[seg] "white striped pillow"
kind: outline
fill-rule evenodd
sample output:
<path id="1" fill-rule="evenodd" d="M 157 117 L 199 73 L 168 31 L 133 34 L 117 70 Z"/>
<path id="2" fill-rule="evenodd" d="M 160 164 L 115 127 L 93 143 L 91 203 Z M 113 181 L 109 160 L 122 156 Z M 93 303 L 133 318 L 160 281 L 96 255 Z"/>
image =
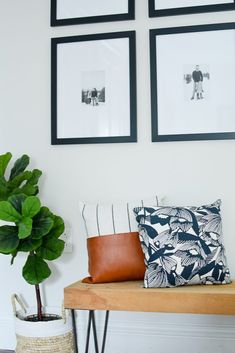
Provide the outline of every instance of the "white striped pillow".
<path id="1" fill-rule="evenodd" d="M 133 212 L 133 208 L 140 206 L 144 207 L 144 205 L 153 205 L 158 206 L 158 197 L 154 196 L 153 198 L 144 199 L 135 201 L 127 202 L 119 202 L 106 204 L 102 204 L 96 203 L 96 204 L 81 202 L 79 204 L 87 235 L 88 238 L 98 236 L 114 234 L 133 232 L 138 232 L 138 226 Z"/>

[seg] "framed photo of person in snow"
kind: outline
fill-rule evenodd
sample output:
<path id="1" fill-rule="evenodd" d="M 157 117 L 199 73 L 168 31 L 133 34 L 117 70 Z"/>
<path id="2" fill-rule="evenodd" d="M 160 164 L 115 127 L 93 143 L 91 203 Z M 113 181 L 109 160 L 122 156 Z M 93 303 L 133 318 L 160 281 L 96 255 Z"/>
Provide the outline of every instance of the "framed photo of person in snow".
<path id="1" fill-rule="evenodd" d="M 235 10 L 235 0 L 149 0 L 149 17 L 155 17 L 176 15 L 180 15 L 197 13 L 210 12 L 224 11 L 229 10 Z"/>
<path id="2" fill-rule="evenodd" d="M 51 26 L 58 26 L 71 25 L 91 23 L 114 21 L 131 20 L 135 18 L 135 0 L 117 0 L 119 1 L 104 0 L 51 0 Z"/>
<path id="3" fill-rule="evenodd" d="M 165 141 L 202 140 L 235 139 L 235 90 L 234 86 L 235 70 L 235 24 L 230 22 L 225 24 L 218 24 L 160 29 L 150 29 L 151 88 L 152 142 Z"/>
<path id="4" fill-rule="evenodd" d="M 51 73 L 52 90 L 51 97 L 52 102 L 51 137 L 52 144 L 73 144 L 96 143 L 137 142 L 136 109 L 136 64 L 135 31 L 122 32 L 108 33 L 56 38 L 52 38 Z"/>

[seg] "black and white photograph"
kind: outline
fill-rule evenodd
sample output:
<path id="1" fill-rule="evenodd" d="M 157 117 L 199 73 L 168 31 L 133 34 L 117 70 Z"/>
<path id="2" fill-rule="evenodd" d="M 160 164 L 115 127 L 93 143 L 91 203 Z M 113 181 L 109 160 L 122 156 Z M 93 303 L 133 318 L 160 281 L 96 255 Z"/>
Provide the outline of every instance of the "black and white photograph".
<path id="1" fill-rule="evenodd" d="M 219 24 L 150 30 L 151 81 L 152 132 L 152 141 L 169 141 L 213 139 L 235 139 L 235 88 L 234 84 L 235 74 L 235 23 Z"/>
<path id="2" fill-rule="evenodd" d="M 133 20 L 135 17 L 135 0 L 98 0 L 51 0 L 51 26 L 75 25 L 77 24 L 94 23 L 99 22 L 114 21 Z"/>
<path id="3" fill-rule="evenodd" d="M 136 142 L 136 68 L 135 35 L 134 31 L 120 32 L 57 38 L 52 38 L 52 144 L 100 143 L 129 142 Z"/>
<path id="4" fill-rule="evenodd" d="M 104 105 L 105 101 L 105 72 L 103 71 L 87 71 L 82 73 L 82 83 L 81 102 L 86 104 L 88 106 L 97 107 L 101 107 Z"/>
<path id="5" fill-rule="evenodd" d="M 149 17 L 167 16 L 176 15 L 189 14 L 196 13 L 211 12 L 231 10 L 235 10 L 235 0 L 149 0 Z"/>
<path id="6" fill-rule="evenodd" d="M 183 78 L 184 82 L 185 94 L 185 99 L 188 100 L 190 99 L 191 101 L 208 100 L 210 97 L 210 74 L 207 65 L 203 64 L 199 65 L 198 63 L 195 65 L 191 64 L 185 65 Z"/>

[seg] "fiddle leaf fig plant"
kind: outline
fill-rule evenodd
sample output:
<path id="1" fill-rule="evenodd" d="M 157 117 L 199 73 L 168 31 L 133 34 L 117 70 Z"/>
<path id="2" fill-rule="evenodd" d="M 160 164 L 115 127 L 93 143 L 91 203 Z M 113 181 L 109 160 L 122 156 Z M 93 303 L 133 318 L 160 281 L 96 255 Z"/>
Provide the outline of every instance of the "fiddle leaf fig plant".
<path id="1" fill-rule="evenodd" d="M 15 162 L 12 168 L 9 173 L 8 177 L 5 176 L 7 169 L 9 163 L 12 157 L 12 153 L 8 152 L 0 156 L 0 201 L 7 200 L 11 195 L 20 194 L 28 195 L 29 196 L 38 194 L 38 188 L 37 184 L 40 177 L 42 173 L 39 169 L 35 169 L 31 171 L 25 170 L 29 164 L 30 160 L 29 156 L 23 155 L 18 159 Z"/>
<path id="2" fill-rule="evenodd" d="M 42 173 L 38 170 L 26 171 L 25 170 L 29 163 L 29 157 L 24 155 L 16 161 L 10 173 L 9 179 L 6 179 L 5 174 L 7 166 L 11 158 L 11 154 L 7 153 L 0 156 L 0 220 L 8 222 L 0 227 L 0 253 L 11 256 L 11 263 L 13 264 L 15 258 L 20 252 L 27 253 L 27 258 L 22 273 L 23 277 L 30 285 L 34 285 L 36 290 L 38 320 L 42 320 L 42 308 L 39 284 L 51 275 L 51 271 L 46 261 L 51 261 L 56 259 L 61 256 L 64 249 L 64 241 L 59 238 L 64 231 L 64 223 L 61 217 L 55 215 L 46 207 L 41 205 L 40 199 L 34 195 L 38 193 L 37 182 Z"/>

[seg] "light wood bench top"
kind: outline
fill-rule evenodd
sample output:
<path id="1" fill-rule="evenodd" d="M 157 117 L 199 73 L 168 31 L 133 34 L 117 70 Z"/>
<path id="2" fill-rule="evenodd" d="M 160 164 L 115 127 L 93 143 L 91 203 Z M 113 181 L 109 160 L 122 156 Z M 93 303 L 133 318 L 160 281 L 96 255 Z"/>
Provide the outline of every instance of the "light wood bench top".
<path id="1" fill-rule="evenodd" d="M 149 312 L 184 313 L 207 314 L 212 314 L 235 315 L 235 282 L 225 285 L 205 285 L 185 286 L 173 288 L 159 288 L 149 289 L 143 288 L 143 281 L 122 282 L 102 284 L 85 284 L 80 281 L 69 286 L 64 289 L 64 300 L 65 308 L 75 309 L 98 310 L 109 310 L 126 311 Z"/>

